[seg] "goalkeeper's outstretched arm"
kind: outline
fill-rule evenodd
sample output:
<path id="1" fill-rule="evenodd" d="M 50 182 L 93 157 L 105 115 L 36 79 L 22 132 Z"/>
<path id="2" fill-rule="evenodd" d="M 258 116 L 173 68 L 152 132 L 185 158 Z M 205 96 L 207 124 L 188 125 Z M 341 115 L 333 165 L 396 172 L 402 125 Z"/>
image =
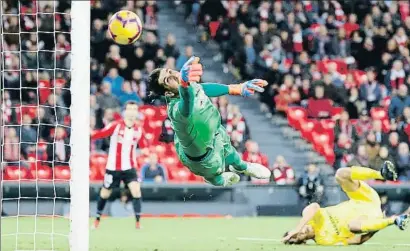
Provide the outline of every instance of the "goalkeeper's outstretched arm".
<path id="1" fill-rule="evenodd" d="M 263 87 L 267 85 L 266 81 L 258 79 L 247 81 L 243 83 L 237 84 L 226 85 L 215 83 L 203 83 L 201 84 L 205 93 L 209 97 L 217 97 L 227 95 L 238 95 L 246 97 L 253 95 L 256 92 L 261 92 L 265 91 Z"/>

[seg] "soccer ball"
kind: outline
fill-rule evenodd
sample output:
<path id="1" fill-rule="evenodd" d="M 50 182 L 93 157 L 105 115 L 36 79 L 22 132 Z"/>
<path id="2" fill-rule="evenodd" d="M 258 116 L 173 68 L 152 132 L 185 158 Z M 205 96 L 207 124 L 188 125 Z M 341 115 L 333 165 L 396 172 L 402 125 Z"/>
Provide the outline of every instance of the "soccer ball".
<path id="1" fill-rule="evenodd" d="M 113 40 L 117 43 L 122 45 L 126 45 L 134 43 L 138 39 L 142 33 L 142 24 L 140 19 L 135 13 L 126 10 L 122 10 L 114 14 L 109 21 L 108 30 Z"/>

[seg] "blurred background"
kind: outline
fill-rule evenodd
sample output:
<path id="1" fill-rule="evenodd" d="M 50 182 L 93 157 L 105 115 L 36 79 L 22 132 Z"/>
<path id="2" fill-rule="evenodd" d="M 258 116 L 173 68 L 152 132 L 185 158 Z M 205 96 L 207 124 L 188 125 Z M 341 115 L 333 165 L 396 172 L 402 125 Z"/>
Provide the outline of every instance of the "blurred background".
<path id="1" fill-rule="evenodd" d="M 384 160 L 394 161 L 399 173 L 399 182 L 371 182 L 383 198 L 383 205 L 389 214 L 401 212 L 408 207 L 410 200 L 410 160 L 409 149 L 410 127 L 410 42 L 410 14 L 408 1 L 359 0 L 355 1 L 200 1 L 196 0 L 174 1 L 104 1 L 92 1 L 91 22 L 91 130 L 99 129 L 121 117 L 122 104 L 135 99 L 140 105 L 140 122 L 144 132 L 139 148 L 136 168 L 141 179 L 144 198 L 144 213 L 148 215 L 174 214 L 197 215 L 297 215 L 303 205 L 316 201 L 325 205 L 334 204 L 344 199 L 344 195 L 336 185 L 333 176 L 337 168 L 355 165 L 365 166 L 378 170 Z M 4 197 L 21 197 L 21 182 L 39 180 L 44 192 L 61 186 L 61 193 L 68 196 L 63 184 L 50 185 L 50 180 L 69 180 L 70 94 L 70 1 L 2 1 L 2 12 L 10 15 L 2 16 L 2 109 L 1 146 Z M 247 161 L 263 164 L 272 171 L 272 179 L 260 181 L 244 178 L 240 185 L 228 188 L 217 188 L 204 184 L 201 178 L 194 175 L 178 161 L 173 144 L 173 133 L 163 102 L 148 98 L 147 77 L 154 68 L 163 67 L 179 70 L 192 54 L 200 57 L 205 69 L 204 82 L 236 83 L 253 78 L 263 78 L 269 82 L 265 92 L 255 99 L 221 97 L 213 100 L 231 137 L 232 143 Z M 144 25 L 143 37 L 132 46 L 115 45 L 107 33 L 107 23 L 112 14 L 121 9 L 132 10 L 140 16 Z M 91 215 L 103 178 L 109 143 L 108 139 L 91 141 L 90 182 Z M 114 192 L 106 213 L 115 216 L 131 215 L 126 188 Z M 4 214 L 16 214 L 16 203 L 11 200 L 3 203 Z M 58 213 L 68 211 L 65 201 L 57 202 Z M 33 203 L 27 200 L 27 208 Z"/>

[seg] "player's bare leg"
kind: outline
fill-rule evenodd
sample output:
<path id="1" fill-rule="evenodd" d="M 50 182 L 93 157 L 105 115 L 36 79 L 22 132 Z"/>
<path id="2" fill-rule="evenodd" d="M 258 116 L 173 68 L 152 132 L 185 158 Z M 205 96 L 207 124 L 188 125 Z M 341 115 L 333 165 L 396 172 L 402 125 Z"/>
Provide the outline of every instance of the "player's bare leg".
<path id="1" fill-rule="evenodd" d="M 257 163 L 244 162 L 236 151 L 226 157 L 226 164 L 231 166 L 229 167 L 230 171 L 244 174 L 248 176 L 260 179 L 269 179 L 271 175 L 271 171 L 269 169 L 262 165 Z"/>
<path id="2" fill-rule="evenodd" d="M 99 196 L 97 203 L 97 214 L 96 218 L 94 222 L 94 228 L 98 228 L 101 218 L 102 213 L 105 207 L 106 203 L 112 192 L 112 191 L 113 190 L 102 187 L 100 191 Z"/>
<path id="3" fill-rule="evenodd" d="M 205 181 L 215 186 L 224 186 L 222 187 L 230 186 L 239 182 L 240 180 L 240 176 L 237 174 L 233 172 L 225 172 L 220 175 L 210 178 L 205 178 Z"/>
<path id="4" fill-rule="evenodd" d="M 133 182 L 128 183 L 128 187 L 130 191 L 132 198 L 132 202 L 135 215 L 136 219 L 136 228 L 139 229 L 140 229 L 140 225 L 141 209 L 141 199 L 142 195 L 141 192 L 140 183 L 136 181 L 131 181 Z"/>

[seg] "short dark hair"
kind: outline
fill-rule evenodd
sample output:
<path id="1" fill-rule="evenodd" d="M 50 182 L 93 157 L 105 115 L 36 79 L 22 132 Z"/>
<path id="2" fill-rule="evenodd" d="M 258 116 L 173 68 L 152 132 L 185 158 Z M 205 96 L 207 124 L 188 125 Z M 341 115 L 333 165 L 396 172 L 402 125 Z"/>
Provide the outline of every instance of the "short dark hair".
<path id="1" fill-rule="evenodd" d="M 165 94 L 165 90 L 164 86 L 159 83 L 159 78 L 161 70 L 165 69 L 163 68 L 156 68 L 158 69 L 154 69 L 150 74 L 148 80 L 148 88 L 151 96 L 164 96 Z"/>
<path id="2" fill-rule="evenodd" d="M 127 101 L 124 105 L 123 108 L 126 109 L 128 105 L 137 105 L 138 107 L 138 103 L 136 101 L 130 100 L 131 101 Z"/>

